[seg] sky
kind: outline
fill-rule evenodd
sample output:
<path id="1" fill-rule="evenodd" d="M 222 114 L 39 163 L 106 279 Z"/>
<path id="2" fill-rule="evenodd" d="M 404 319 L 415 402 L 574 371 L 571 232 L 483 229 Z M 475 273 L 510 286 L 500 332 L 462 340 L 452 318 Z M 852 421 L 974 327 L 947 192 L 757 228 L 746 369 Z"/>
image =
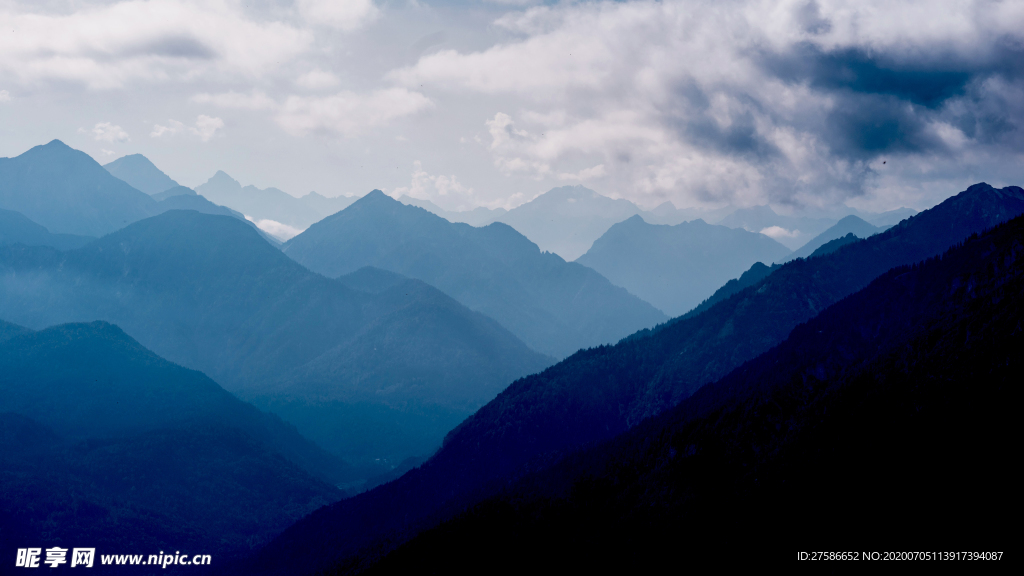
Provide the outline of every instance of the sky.
<path id="1" fill-rule="evenodd" d="M 195 187 L 222 169 L 245 185 L 279 188 L 292 194 L 361 195 L 372 189 L 431 200 L 449 211 L 482 206 L 512 208 L 556 186 L 579 184 L 649 209 L 668 200 L 679 208 L 770 205 L 782 211 L 812 213 L 844 204 L 876 212 L 898 207 L 927 208 L 975 182 L 1024 186 L 1024 2 L 867 0 L 591 2 L 372 0 L 244 0 L 0 1 L 0 156 L 14 156 L 56 138 L 104 163 L 130 153 L 142 153 L 178 182 Z"/>

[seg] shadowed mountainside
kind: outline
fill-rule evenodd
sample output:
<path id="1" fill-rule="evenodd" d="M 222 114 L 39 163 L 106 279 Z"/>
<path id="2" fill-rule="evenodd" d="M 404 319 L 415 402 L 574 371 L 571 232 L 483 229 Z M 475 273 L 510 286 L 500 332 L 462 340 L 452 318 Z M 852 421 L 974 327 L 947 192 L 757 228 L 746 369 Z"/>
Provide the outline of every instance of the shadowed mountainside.
<path id="1" fill-rule="evenodd" d="M 383 551 L 489 495 L 518 476 L 546 466 L 578 447 L 605 440 L 675 405 L 699 389 L 782 342 L 796 326 L 865 286 L 889 269 L 934 257 L 968 236 L 1024 213 L 1024 190 L 1014 186 L 997 190 L 985 184 L 978 184 L 883 233 L 846 246 L 829 255 L 785 264 L 764 278 L 697 315 L 636 334 L 620 343 L 580 352 L 541 373 L 517 381 L 447 436 L 443 448 L 423 465 L 394 482 L 315 513 L 291 527 L 255 558 L 265 573 L 280 573 L 303 565 L 311 572 L 355 556 L 367 546 Z"/>
<path id="2" fill-rule="evenodd" d="M 927 547 L 1002 550 L 1010 537 L 1002 525 L 1006 495 L 1013 492 L 1012 454 L 1015 435 L 1014 393 L 1021 364 L 1024 269 L 1024 218 L 1019 217 L 921 264 L 896 268 L 794 330 L 786 340 L 670 410 L 611 441 L 573 455 L 549 469 L 527 477 L 462 516 L 425 533 L 394 552 L 367 573 L 461 573 L 487 559 L 504 558 L 504 568 L 514 570 L 543 564 L 633 570 L 657 567 L 678 553 L 680 542 L 692 550 L 755 553 L 760 558 L 783 558 L 779 548 L 872 550 Z M 953 495 L 970 495 L 972 506 L 938 507 L 934 504 Z"/>
<path id="3" fill-rule="evenodd" d="M 97 322 L 59 325 L 36 332 L 2 322 L 0 328 L 0 370 L 0 487 L 5 525 L 19 524 L 19 530 L 4 531 L 3 548 L 38 544 L 40 536 L 53 543 L 82 539 L 107 546 L 105 552 L 127 552 L 131 546 L 202 549 L 228 555 L 245 553 L 254 544 L 266 540 L 305 514 L 344 495 L 332 485 L 353 478 L 354 469 L 298 434 L 294 427 L 237 399 L 201 373 L 172 364 L 149 351 L 112 324 Z"/>

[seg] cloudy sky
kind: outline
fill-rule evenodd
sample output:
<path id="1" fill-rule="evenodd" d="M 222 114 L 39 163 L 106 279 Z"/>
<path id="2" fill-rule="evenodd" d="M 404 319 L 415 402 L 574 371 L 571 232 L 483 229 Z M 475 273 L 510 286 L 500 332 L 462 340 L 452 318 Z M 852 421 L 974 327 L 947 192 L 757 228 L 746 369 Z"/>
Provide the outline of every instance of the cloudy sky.
<path id="1" fill-rule="evenodd" d="M 447 209 L 514 206 L 557 185 L 580 184 L 649 207 L 670 199 L 677 207 L 770 204 L 784 210 L 812 210 L 844 203 L 869 210 L 929 206 L 979 180 L 996 185 L 1024 184 L 1024 2 L 879 0 L 536 2 L 532 0 L 256 0 L 0 1 L 0 156 L 13 156 L 56 137 L 105 163 L 128 153 L 143 153 L 179 182 L 195 187 L 220 168 L 245 184 L 278 187 L 290 193 L 362 194 L 373 188 L 431 199 Z"/>

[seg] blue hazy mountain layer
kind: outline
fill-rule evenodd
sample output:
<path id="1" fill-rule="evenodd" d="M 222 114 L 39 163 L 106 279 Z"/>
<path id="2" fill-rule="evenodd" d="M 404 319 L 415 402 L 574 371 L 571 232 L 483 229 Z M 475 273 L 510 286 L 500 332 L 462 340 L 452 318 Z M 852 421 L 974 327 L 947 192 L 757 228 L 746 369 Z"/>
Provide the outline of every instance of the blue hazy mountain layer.
<path id="1" fill-rule="evenodd" d="M 301 436 L 294 427 L 235 398 L 203 374 L 166 361 L 140 345 L 115 326 L 102 322 L 60 325 L 34 332 L 23 328 L 0 341 L 0 481 L 5 513 L 3 523 L 21 525 L 2 539 L 5 549 L 54 542 L 88 541 L 124 552 L 133 545 L 216 550 L 225 554 L 239 554 L 277 533 L 300 516 L 345 495 L 332 485 L 353 478 L 353 468 Z M 11 332 L 9 323 L 0 323 L 0 332 Z"/>
<path id="2" fill-rule="evenodd" d="M 652 571 L 677 557 L 679 543 L 709 554 L 742 552 L 769 558 L 788 542 L 845 543 L 856 550 L 960 541 L 969 546 L 1005 547 L 1013 537 L 1004 530 L 1005 498 L 1017 488 L 1011 453 L 1015 450 L 1016 392 L 1021 364 L 1024 276 L 1024 218 L 1018 217 L 933 259 L 892 270 L 794 330 L 785 341 L 670 410 L 605 443 L 570 456 L 553 467 L 527 477 L 458 518 L 418 536 L 365 573 L 463 573 L 494 558 L 503 558 L 503 568 L 515 572 L 539 565 L 571 565 L 576 569 Z M 951 494 L 970 495 L 971 506 L 935 507 Z M 970 453 L 970 466 L 951 456 Z"/>
<path id="3" fill-rule="evenodd" d="M 13 336 L 0 343 L 0 411 L 14 412 L 35 419 L 67 439 L 105 438 L 175 426 L 220 424 L 237 428 L 262 441 L 308 472 L 329 481 L 338 482 L 351 479 L 351 467 L 317 447 L 275 416 L 266 414 L 239 400 L 202 373 L 173 364 L 146 349 L 116 326 L 103 322 L 65 324 Z"/>
<path id="4" fill-rule="evenodd" d="M 190 188 L 183 186 L 175 186 L 151 195 L 153 199 L 159 202 L 172 197 L 184 195 L 189 196 L 197 196 L 198 194 Z"/>
<path id="5" fill-rule="evenodd" d="M 34 222 L 22 214 L 14 211 L 0 209 L 0 245 L 17 244 L 23 244 L 27 246 L 48 246 L 61 250 L 78 248 L 94 240 L 94 237 L 69 234 L 52 234 L 44 227 Z"/>
<path id="6" fill-rule="evenodd" d="M 450 222 L 423 209 L 403 204 L 375 190 L 339 213 L 322 220 L 286 243 L 282 250 L 298 262 L 328 277 L 342 277 L 368 265 L 418 279 L 438 288 L 471 309 L 490 316 L 537 351 L 562 358 L 580 349 L 612 342 L 639 329 L 665 320 L 664 314 L 585 266 L 566 262 L 554 254 L 541 252 L 536 245 L 507 225 L 496 223 L 480 228 Z"/>
<path id="7" fill-rule="evenodd" d="M 827 230 L 816 236 L 791 254 L 787 259 L 807 258 L 819 248 L 827 243 L 852 233 L 859 238 L 866 238 L 884 230 L 885 228 L 872 225 L 854 215 L 850 215 L 843 218 Z"/>
<path id="8" fill-rule="evenodd" d="M 790 253 L 789 249 L 763 234 L 708 224 L 699 219 L 673 226 L 648 224 L 639 216 L 635 216 L 614 225 L 594 242 L 590 250 L 575 261 L 595 270 L 616 284 L 657 307 L 672 318 L 692 309 L 713 294 L 715 290 L 759 261 L 769 263 L 781 261 Z"/>
<path id="9" fill-rule="evenodd" d="M 610 438 L 679 403 L 707 383 L 712 382 L 782 342 L 794 328 L 849 295 L 860 290 L 889 269 L 931 258 L 976 233 L 1024 213 L 1024 190 L 1015 186 L 997 190 L 980 183 L 932 208 L 906 220 L 891 229 L 821 257 L 787 263 L 756 282 L 694 316 L 637 334 L 621 343 L 580 352 L 538 374 L 517 381 L 446 436 L 442 449 L 423 465 L 391 483 L 314 513 L 285 532 L 256 558 L 267 573 L 294 573 L 301 564 L 314 571 L 351 557 L 367 546 L 381 544 L 386 534 L 388 547 L 466 508 L 518 476 L 543 467 L 580 447 Z"/>
<path id="10" fill-rule="evenodd" d="M 204 214 L 229 216 L 244 222 L 258 232 L 267 242 L 276 247 L 281 245 L 280 241 L 261 230 L 253 223 L 245 218 L 243 214 L 226 207 L 215 204 L 204 197 L 185 187 L 177 187 L 167 191 L 173 193 L 162 198 L 162 193 L 154 195 L 153 198 L 158 200 L 158 206 L 162 212 L 172 210 L 193 210 Z M 190 194 L 184 191 L 192 192 Z"/>
<path id="11" fill-rule="evenodd" d="M 412 280 L 377 294 L 356 290 L 307 270 L 264 241 L 250 225 L 232 217 L 207 215 L 191 211 L 171 211 L 133 224 L 75 251 L 61 252 L 49 248 L 16 246 L 0 247 L 0 317 L 34 328 L 73 321 L 104 320 L 117 324 L 149 349 L 174 362 L 204 372 L 245 399 L 277 408 L 327 450 L 355 459 L 386 458 L 397 461 L 435 449 L 446 430 L 493 397 L 515 379 L 548 366 L 552 360 L 534 352 L 491 319 L 471 311 L 427 284 Z M 405 417 L 444 420 L 429 430 L 416 430 Z M 360 418 L 333 419 L 338 410 L 359 413 Z"/>
<path id="12" fill-rule="evenodd" d="M 112 175 L 124 181 L 136 189 L 150 195 L 155 195 L 180 185 L 169 177 L 152 163 L 148 158 L 140 154 L 133 154 L 122 157 L 102 166 Z"/>
<path id="13" fill-rule="evenodd" d="M 54 233 L 71 234 L 97 237 L 114 231 L 136 221 L 160 213 L 157 203 L 147 195 L 112 175 L 85 153 L 72 149 L 57 139 L 45 145 L 37 146 L 15 158 L 0 158 L 0 208 L 19 212 Z"/>

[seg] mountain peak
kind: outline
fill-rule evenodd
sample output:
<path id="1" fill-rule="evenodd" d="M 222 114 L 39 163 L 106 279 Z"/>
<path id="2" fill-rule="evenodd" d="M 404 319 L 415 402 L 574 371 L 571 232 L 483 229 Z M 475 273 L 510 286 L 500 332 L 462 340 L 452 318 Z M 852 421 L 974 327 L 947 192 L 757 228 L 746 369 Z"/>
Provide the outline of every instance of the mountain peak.
<path id="1" fill-rule="evenodd" d="M 230 184 L 237 187 L 241 188 L 241 184 L 225 172 L 219 169 L 206 183 Z"/>
<path id="2" fill-rule="evenodd" d="M 164 173 L 143 154 L 130 154 L 117 159 L 103 166 L 108 172 L 137 189 L 150 195 L 154 195 L 180 185 Z"/>

